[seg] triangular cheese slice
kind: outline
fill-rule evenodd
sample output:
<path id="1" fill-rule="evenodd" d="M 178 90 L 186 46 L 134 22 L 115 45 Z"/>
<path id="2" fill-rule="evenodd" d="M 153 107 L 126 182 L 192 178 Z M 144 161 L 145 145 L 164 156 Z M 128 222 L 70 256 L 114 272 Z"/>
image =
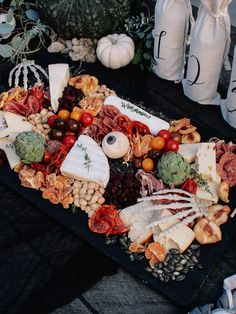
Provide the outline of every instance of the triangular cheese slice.
<path id="1" fill-rule="evenodd" d="M 104 153 L 101 148 L 93 139 L 86 135 L 80 135 L 78 139 L 68 154 L 66 158 L 62 164 L 60 170 L 63 175 L 76 179 L 81 180 L 92 181 L 96 182 L 105 188 L 106 187 L 110 177 L 110 169 L 107 157 Z"/>
<path id="2" fill-rule="evenodd" d="M 60 63 L 56 64 L 51 64 L 48 66 L 49 76 L 49 83 L 50 95 L 51 105 L 55 113 L 58 109 L 58 99 L 63 96 L 62 95 L 64 89 L 67 85 L 70 76 L 69 71 L 69 65 L 65 63 Z"/>
<path id="3" fill-rule="evenodd" d="M 31 131 L 33 130 L 33 126 L 32 124 L 28 122 L 26 117 L 9 112 L 6 111 L 2 114 L 4 118 L 6 123 L 6 127 L 1 130 L 0 133 L 0 138 L 3 138 L 7 136 L 14 140 L 17 134 L 22 132 L 25 131 Z"/>

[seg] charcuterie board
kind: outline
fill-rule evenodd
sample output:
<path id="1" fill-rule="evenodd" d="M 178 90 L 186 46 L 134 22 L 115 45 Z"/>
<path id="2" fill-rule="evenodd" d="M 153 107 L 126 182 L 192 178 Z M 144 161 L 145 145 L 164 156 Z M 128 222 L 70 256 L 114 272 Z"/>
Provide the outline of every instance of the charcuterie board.
<path id="1" fill-rule="evenodd" d="M 171 299 L 182 305 L 186 305 L 190 303 L 217 261 L 232 238 L 234 234 L 235 226 L 235 219 L 228 219 L 228 222 L 221 227 L 223 237 L 221 241 L 215 244 L 201 246 L 201 253 L 198 260 L 200 267 L 189 273 L 183 281 L 174 281 L 164 282 L 153 275 L 154 272 L 148 273 L 147 266 L 143 261 L 132 259 L 122 246 L 120 240 L 114 241 L 114 237 L 107 239 L 102 235 L 92 233 L 88 226 L 88 218 L 86 213 L 79 210 L 74 213 L 68 210 L 63 209 L 62 205 L 52 205 L 49 201 L 42 197 L 40 192 L 22 187 L 19 182 L 17 174 L 10 170 L 7 164 L 0 169 L 0 180 L 18 192 L 58 221 L 67 227 L 73 232 L 87 241 L 119 263 L 122 266 L 145 283 L 164 294 Z M 81 156 L 86 156 L 84 166 L 88 168 L 92 167 L 93 157 L 89 158 L 90 151 L 84 148 L 85 142 L 77 142 L 77 148 L 79 148 Z M 215 132 L 209 129 L 201 123 L 195 125 L 202 134 L 202 138 L 205 142 L 214 135 L 220 136 L 219 132 Z M 130 107 L 136 100 L 131 93 L 129 98 L 129 90 L 122 94 L 123 104 L 132 110 L 138 112 L 137 107 Z M 229 206 L 233 209 L 236 207 L 235 188 L 232 188 L 229 195 L 230 201 Z M 69 165 L 75 159 L 72 155 L 70 161 L 61 168 L 65 174 L 69 176 L 71 172 Z M 98 181 L 101 186 L 107 184 L 107 177 L 105 174 L 102 180 L 98 174 Z M 170 120 L 166 118 L 162 120 L 163 125 L 160 129 L 166 128 Z M 144 107 L 139 109 L 139 113 L 144 114 Z M 99 155 L 99 150 L 94 146 L 94 151 Z M 148 110 L 148 116 L 156 112 Z M 107 163 L 104 162 L 102 167 L 105 169 Z M 171 110 L 171 104 L 169 104 L 171 117 L 172 115 Z M 163 109 L 159 103 L 159 110 Z M 135 127 L 140 127 L 140 124 L 136 124 Z M 156 113 L 159 117 L 161 113 Z M 159 131 L 155 129 L 155 134 Z"/>

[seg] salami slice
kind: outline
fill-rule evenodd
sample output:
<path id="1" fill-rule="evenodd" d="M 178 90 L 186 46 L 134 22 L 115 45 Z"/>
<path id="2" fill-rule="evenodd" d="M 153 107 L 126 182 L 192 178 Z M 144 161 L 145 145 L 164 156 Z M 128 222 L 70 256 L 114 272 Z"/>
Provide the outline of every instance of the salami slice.
<path id="1" fill-rule="evenodd" d="M 88 224 L 91 231 L 97 233 L 109 235 L 122 234 L 128 231 L 120 217 L 118 215 L 118 211 L 115 206 L 111 205 L 103 205 L 99 207 L 99 208 L 89 220 Z"/>
<path id="2" fill-rule="evenodd" d="M 235 186 L 236 184 L 236 155 L 233 153 L 225 153 L 220 159 L 218 168 L 219 174 L 223 181 L 227 182 L 230 186 L 231 187 Z"/>

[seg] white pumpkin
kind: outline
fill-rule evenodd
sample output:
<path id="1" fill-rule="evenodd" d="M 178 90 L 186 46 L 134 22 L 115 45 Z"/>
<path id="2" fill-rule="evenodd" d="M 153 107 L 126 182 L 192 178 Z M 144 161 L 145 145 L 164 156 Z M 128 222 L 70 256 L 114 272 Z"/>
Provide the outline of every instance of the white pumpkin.
<path id="1" fill-rule="evenodd" d="M 96 53 L 98 58 L 103 65 L 109 68 L 116 69 L 125 66 L 134 58 L 135 48 L 133 40 L 128 36 L 124 34 L 113 34 L 105 37 L 101 38 L 98 42 Z"/>
<path id="2" fill-rule="evenodd" d="M 127 137 L 121 132 L 117 131 L 113 132 L 111 132 L 107 134 L 104 138 L 102 142 L 102 148 L 104 152 L 109 158 L 113 159 L 117 159 L 122 157 L 128 152 L 129 146 L 129 141 Z"/>

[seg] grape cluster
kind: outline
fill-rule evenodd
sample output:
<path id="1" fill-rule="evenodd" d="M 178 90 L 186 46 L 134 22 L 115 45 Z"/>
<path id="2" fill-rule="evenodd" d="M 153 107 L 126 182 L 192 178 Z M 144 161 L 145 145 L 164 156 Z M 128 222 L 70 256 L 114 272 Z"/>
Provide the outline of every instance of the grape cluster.
<path id="1" fill-rule="evenodd" d="M 76 105 L 78 108 L 78 105 L 80 101 L 84 96 L 84 94 L 79 90 L 72 86 L 68 85 L 69 86 L 66 86 L 63 92 L 63 94 L 61 98 L 59 98 L 59 110 L 64 109 L 65 109 L 71 112 Z"/>

